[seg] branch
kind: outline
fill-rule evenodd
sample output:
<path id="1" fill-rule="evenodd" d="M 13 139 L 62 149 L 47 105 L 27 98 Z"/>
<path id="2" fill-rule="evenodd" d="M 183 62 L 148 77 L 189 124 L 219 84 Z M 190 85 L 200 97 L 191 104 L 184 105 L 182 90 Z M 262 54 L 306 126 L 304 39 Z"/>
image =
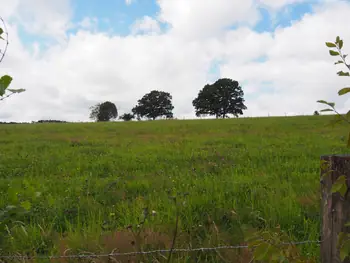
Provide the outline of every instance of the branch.
<path id="1" fill-rule="evenodd" d="M 3 52 L 0 51 L 0 55 L 1 55 L 0 59 L 0 63 L 1 63 L 6 53 L 9 42 L 8 41 L 8 31 L 6 25 L 6 24 L 3 19 L 4 18 L 0 17 L 0 22 L 1 20 L 4 26 L 4 32 L 6 35 L 6 39 L 4 39 L 6 43 L 5 47 Z"/>
<path id="2" fill-rule="evenodd" d="M 13 93 L 15 92 L 11 93 L 5 96 L 0 98 L 0 101 L 4 100 L 4 99 L 9 97 L 14 94 L 16 93 Z"/>
<path id="3" fill-rule="evenodd" d="M 336 47 L 342 60 L 346 67 L 350 70 L 350 64 L 348 64 L 347 65 L 346 60 L 343 54 L 342 53 L 342 52 L 338 45 Z"/>
<path id="4" fill-rule="evenodd" d="M 332 107 L 335 113 L 336 113 L 346 121 L 346 122 L 350 124 L 350 121 L 341 114 L 334 108 L 336 107 Z"/>

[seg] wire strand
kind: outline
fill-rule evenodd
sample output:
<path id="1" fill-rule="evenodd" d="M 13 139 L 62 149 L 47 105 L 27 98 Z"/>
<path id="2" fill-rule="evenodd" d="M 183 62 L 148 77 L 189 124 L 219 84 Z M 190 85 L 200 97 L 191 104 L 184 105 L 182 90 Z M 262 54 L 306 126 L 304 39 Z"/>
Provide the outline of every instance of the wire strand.
<path id="1" fill-rule="evenodd" d="M 161 253 L 168 253 L 172 250 L 169 249 L 164 249 L 162 250 L 155 250 L 147 251 L 133 252 L 119 253 L 97 254 L 90 254 L 68 255 L 64 255 L 58 256 L 60 255 L 48 256 L 20 256 L 18 255 L 0 256 L 0 259 L 51 259 L 74 258 L 94 258 L 107 257 L 126 256 L 130 256 L 150 254 Z M 208 247 L 195 248 L 191 249 L 187 249 L 183 248 L 173 249 L 171 253 L 187 252 L 202 251 L 206 251 L 222 249 L 233 249 L 248 248 L 248 245 L 236 245 L 232 246 L 228 246 Z M 282 245 L 289 245 L 312 244 L 318 244 L 323 243 L 320 241 L 307 240 L 305 241 L 294 242 L 286 243 L 282 243 Z"/>

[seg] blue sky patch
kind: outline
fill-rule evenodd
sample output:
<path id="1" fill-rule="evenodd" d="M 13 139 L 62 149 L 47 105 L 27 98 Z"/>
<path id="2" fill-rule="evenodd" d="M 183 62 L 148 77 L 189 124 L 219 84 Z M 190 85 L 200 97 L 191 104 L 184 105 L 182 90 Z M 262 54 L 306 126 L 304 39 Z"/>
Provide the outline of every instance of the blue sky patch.
<path id="1" fill-rule="evenodd" d="M 278 27 L 282 27 L 282 28 L 291 26 L 292 22 L 302 19 L 303 16 L 308 13 L 311 14 L 313 13 L 313 7 L 312 9 L 313 4 L 318 1 L 311 1 L 313 2 L 301 3 L 296 3 L 288 5 L 284 7 L 275 14 L 271 14 L 268 9 L 262 8 L 259 9 L 261 16 L 261 20 L 254 26 L 254 30 L 260 33 L 265 32 L 270 32 L 274 31 Z"/>
<path id="2" fill-rule="evenodd" d="M 124 0 L 103 1 L 93 0 L 75 0 L 73 7 L 75 15 L 72 22 L 74 23 L 78 23 L 86 17 L 96 17 L 99 21 L 97 30 L 106 32 L 111 30 L 113 35 L 127 36 L 130 32 L 130 26 L 137 20 L 147 15 L 147 16 L 154 17 L 159 11 L 159 7 L 155 1 L 147 0 L 138 0 L 134 3 L 127 5 Z"/>

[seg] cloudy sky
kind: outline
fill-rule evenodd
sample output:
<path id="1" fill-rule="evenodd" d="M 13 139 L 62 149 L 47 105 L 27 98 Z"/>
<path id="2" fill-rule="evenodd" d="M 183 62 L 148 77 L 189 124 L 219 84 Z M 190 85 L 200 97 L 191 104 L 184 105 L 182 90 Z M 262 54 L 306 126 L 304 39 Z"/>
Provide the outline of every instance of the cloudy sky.
<path id="1" fill-rule="evenodd" d="M 350 78 L 336 76 L 336 72 L 343 69 L 341 65 L 335 66 L 336 58 L 329 55 L 325 42 L 334 40 L 338 34 L 344 41 L 344 51 L 350 53 L 350 32 L 349 27 L 350 1 L 340 0 L 116 0 L 98 1 L 94 0 L 1 0 L 1 14 L 8 26 L 9 40 L 8 52 L 0 66 L 0 75 L 9 74 L 14 78 L 11 88 L 25 88 L 27 91 L 0 102 L 0 121 L 28 121 L 42 119 L 58 119 L 70 121 L 88 121 L 90 106 L 108 99 L 116 104 L 120 114 L 128 112 L 144 94 L 154 89 L 170 92 L 173 96 L 174 112 L 177 118 L 195 118 L 192 101 L 204 85 L 224 76 L 239 81 L 244 91 L 247 108 L 243 116 L 253 116 L 309 114 L 322 108 L 316 101 L 320 99 L 335 101 L 338 109 L 345 112 L 350 108 L 350 100 L 346 96 L 338 97 L 337 91 L 350 83 Z M 4 48 L 4 42 L 0 42 L 0 49 Z"/>

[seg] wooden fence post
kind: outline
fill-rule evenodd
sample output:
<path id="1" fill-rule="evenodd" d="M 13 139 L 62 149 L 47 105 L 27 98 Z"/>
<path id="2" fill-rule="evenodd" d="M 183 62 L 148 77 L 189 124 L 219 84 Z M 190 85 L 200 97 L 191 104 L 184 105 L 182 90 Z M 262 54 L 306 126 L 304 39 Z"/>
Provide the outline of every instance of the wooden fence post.
<path id="1" fill-rule="evenodd" d="M 321 228 L 321 263 L 340 263 L 339 250 L 337 247 L 338 235 L 341 232 L 350 233 L 350 227 L 345 227 L 344 224 L 350 221 L 350 197 L 347 192 L 344 198 L 338 193 L 331 193 L 332 184 L 336 181 L 339 176 L 345 175 L 348 189 L 350 185 L 350 155 L 328 155 L 326 156 L 321 156 L 321 162 L 324 161 L 328 162 L 328 167 L 321 170 L 321 195 L 322 193 L 321 210 L 322 219 Z M 345 263 L 350 263 L 348 258 L 343 261 Z"/>

